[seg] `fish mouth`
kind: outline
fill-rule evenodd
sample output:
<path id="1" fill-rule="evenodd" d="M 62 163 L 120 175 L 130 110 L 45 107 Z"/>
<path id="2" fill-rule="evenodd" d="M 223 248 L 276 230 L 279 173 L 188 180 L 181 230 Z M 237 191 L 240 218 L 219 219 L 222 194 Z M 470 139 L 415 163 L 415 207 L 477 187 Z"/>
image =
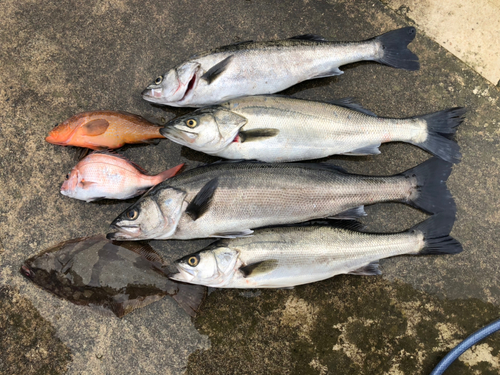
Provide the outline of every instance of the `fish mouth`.
<path id="1" fill-rule="evenodd" d="M 110 227 L 111 230 L 115 230 L 115 232 L 111 232 L 106 235 L 107 240 L 125 240 L 129 239 L 132 240 L 136 239 L 138 240 L 142 238 L 139 238 L 141 234 L 141 229 L 139 225 L 127 225 L 119 226 L 115 224 L 111 224 Z"/>
<path id="2" fill-rule="evenodd" d="M 189 283 L 193 281 L 194 277 L 194 275 L 189 272 L 181 267 L 180 265 L 176 265 L 177 269 L 180 272 L 170 275 L 169 274 L 169 278 L 173 280 Z"/>
<path id="3" fill-rule="evenodd" d="M 26 265 L 22 265 L 21 268 L 21 273 L 26 277 L 31 279 L 35 276 L 32 270 Z"/>
<path id="4" fill-rule="evenodd" d="M 170 126 L 163 127 L 165 128 L 160 129 L 160 133 L 165 137 L 174 142 L 183 145 L 187 143 L 191 144 L 196 141 L 198 134 L 196 133 L 182 130 L 179 130 L 174 127 Z"/>
<path id="5" fill-rule="evenodd" d="M 46 142 L 57 145 L 65 145 L 65 142 L 61 141 L 58 141 L 53 135 L 49 134 L 45 139 Z"/>

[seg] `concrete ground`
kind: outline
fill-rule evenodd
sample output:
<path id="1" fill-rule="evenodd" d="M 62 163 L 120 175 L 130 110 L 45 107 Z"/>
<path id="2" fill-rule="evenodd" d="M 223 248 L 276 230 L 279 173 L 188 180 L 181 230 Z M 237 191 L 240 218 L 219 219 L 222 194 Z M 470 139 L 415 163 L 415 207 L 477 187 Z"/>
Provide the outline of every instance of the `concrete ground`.
<path id="1" fill-rule="evenodd" d="M 75 163 L 76 150 L 47 144 L 43 139 L 54 125 L 78 112 L 101 109 L 130 111 L 160 123 L 188 110 L 155 107 L 142 100 L 139 93 L 151 80 L 197 51 L 246 39 L 267 40 L 314 32 L 333 40 L 362 40 L 414 22 L 376 0 L 258 2 L 229 0 L 189 2 L 108 0 L 41 2 L 26 0 L 4 0 L 0 5 L 0 333 L 0 374 L 85 374 L 272 373 L 319 374 L 427 374 L 445 353 L 469 334 L 500 316 L 499 243 L 500 204 L 499 89 L 420 31 L 410 47 L 421 59 L 420 72 L 401 71 L 374 63 L 360 63 L 344 67 L 344 76 L 301 83 L 284 93 L 318 101 L 351 96 L 381 116 L 407 117 L 462 105 L 470 110 L 457 135 L 464 161 L 454 167 L 448 185 L 456 200 L 459 214 L 452 235 L 463 244 L 464 252 L 455 256 L 429 257 L 402 257 L 381 261 L 383 277 L 342 276 L 291 290 L 248 291 L 218 290 L 209 295 L 197 319 L 191 320 L 169 297 L 136 311 L 121 319 L 105 317 L 57 298 L 32 285 L 17 273 L 23 260 L 62 240 L 106 232 L 109 224 L 130 202 L 85 203 L 60 196 L 58 187 Z M 355 173 L 392 174 L 411 168 L 429 157 L 426 152 L 406 144 L 383 145 L 379 156 L 358 158 L 334 157 L 327 159 Z M 156 146 L 130 147 L 123 151 L 126 156 L 154 174 L 185 161 L 191 167 L 214 159 L 165 141 Z M 494 335 L 464 355 L 449 369 L 448 374 L 498 374 L 500 370 L 500 334 Z M 387 232 L 405 229 L 425 218 L 423 213 L 401 204 L 382 204 L 367 208 L 368 216 L 363 220 L 370 230 Z M 153 241 L 152 246 L 170 261 L 206 245 L 209 240 L 190 241 Z"/>

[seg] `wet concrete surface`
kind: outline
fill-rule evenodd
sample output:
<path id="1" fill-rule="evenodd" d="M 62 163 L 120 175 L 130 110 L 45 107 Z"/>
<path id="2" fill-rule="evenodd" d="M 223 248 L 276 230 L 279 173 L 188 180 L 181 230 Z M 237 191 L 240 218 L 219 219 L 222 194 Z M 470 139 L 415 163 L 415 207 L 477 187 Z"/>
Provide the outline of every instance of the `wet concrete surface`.
<path id="1" fill-rule="evenodd" d="M 198 318 L 192 321 L 169 297 L 136 311 L 120 320 L 62 301 L 29 283 L 17 272 L 23 260 L 62 240 L 107 232 L 108 224 L 131 203 L 107 201 L 89 204 L 64 197 L 58 193 L 64 177 L 76 163 L 76 150 L 47 144 L 43 139 L 54 125 L 78 112 L 101 109 L 126 110 L 160 123 L 188 110 L 155 107 L 142 100 L 139 93 L 151 80 L 197 51 L 246 39 L 267 40 L 314 32 L 333 40 L 363 40 L 412 22 L 394 13 L 378 1 L 285 1 L 273 3 L 250 1 L 189 2 L 167 1 L 78 1 L 44 2 L 6 0 L 0 4 L 0 167 L 0 284 L 30 306 L 25 311 L 37 325 L 54 327 L 26 345 L 19 342 L 18 352 L 30 353 L 45 342 L 60 340 L 61 349 L 50 354 L 59 358 L 59 365 L 39 373 L 102 374 L 169 373 L 292 373 L 425 374 L 458 341 L 498 316 L 500 302 L 498 237 L 499 209 L 499 90 L 437 44 L 420 33 L 410 46 L 421 60 L 421 71 L 407 72 L 373 63 L 360 63 L 344 67 L 344 76 L 302 83 L 284 93 L 318 101 L 351 96 L 381 116 L 407 117 L 463 105 L 470 110 L 457 135 L 464 161 L 454 167 L 448 185 L 456 200 L 459 214 L 452 235 L 463 243 L 464 252 L 455 256 L 429 257 L 403 257 L 381 261 L 382 277 L 340 277 L 292 290 L 249 292 L 222 290 L 210 294 Z M 325 161 L 340 164 L 351 172 L 388 175 L 408 169 L 430 157 L 423 151 L 405 143 L 381 146 L 382 155 L 360 158 L 332 157 Z M 165 141 L 156 146 L 127 147 L 122 153 L 154 174 L 185 161 L 189 168 L 214 159 Z M 363 219 L 369 230 L 388 232 L 405 229 L 426 218 L 421 212 L 399 204 L 383 204 L 366 208 L 369 215 Z M 454 374 L 498 373 L 500 344 L 494 336 L 457 362 Z M 153 241 L 151 245 L 170 261 L 204 246 L 209 240 L 189 241 Z M 0 373 L 12 368 L 12 357 L 2 351 Z M 3 317 L 22 310 L 4 303 Z M 13 343 L 19 341 L 11 330 L 6 339 Z"/>

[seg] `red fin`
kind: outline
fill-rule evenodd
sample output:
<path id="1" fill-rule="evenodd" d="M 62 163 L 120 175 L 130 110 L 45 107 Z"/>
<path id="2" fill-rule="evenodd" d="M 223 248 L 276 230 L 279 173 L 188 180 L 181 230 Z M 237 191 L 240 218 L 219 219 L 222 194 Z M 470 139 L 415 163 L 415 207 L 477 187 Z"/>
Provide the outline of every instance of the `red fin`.
<path id="1" fill-rule="evenodd" d="M 109 126 L 109 122 L 107 120 L 103 119 L 98 119 L 89 122 L 82 126 L 85 135 L 92 136 L 97 136 L 102 134 L 106 131 Z"/>
<path id="2" fill-rule="evenodd" d="M 175 167 L 169 169 L 161 173 L 154 177 L 161 179 L 160 182 L 165 180 L 168 178 L 174 177 L 177 173 L 179 173 L 182 168 L 184 167 L 184 163 L 181 164 Z"/>

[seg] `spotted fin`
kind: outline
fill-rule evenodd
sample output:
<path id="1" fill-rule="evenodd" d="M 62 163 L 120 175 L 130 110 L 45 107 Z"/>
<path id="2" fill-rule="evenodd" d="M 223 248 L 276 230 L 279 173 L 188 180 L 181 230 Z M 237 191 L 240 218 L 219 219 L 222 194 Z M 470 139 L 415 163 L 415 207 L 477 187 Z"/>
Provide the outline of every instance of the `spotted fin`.
<path id="1" fill-rule="evenodd" d="M 278 264 L 278 260 L 274 259 L 270 259 L 264 261 L 253 263 L 239 269 L 245 278 L 250 277 L 257 277 L 255 276 L 266 274 L 277 268 Z"/>
<path id="2" fill-rule="evenodd" d="M 89 122 L 82 126 L 82 129 L 85 135 L 90 136 L 97 136 L 102 134 L 106 131 L 109 126 L 109 122 L 107 120 L 103 119 L 96 119 L 98 120 L 93 120 Z"/>
<path id="3" fill-rule="evenodd" d="M 208 84 L 211 84 L 218 76 L 224 72 L 228 65 L 231 61 L 234 55 L 230 55 L 230 56 L 220 62 L 209 69 L 206 73 L 202 75 L 201 79 L 202 79 L 206 80 Z"/>

